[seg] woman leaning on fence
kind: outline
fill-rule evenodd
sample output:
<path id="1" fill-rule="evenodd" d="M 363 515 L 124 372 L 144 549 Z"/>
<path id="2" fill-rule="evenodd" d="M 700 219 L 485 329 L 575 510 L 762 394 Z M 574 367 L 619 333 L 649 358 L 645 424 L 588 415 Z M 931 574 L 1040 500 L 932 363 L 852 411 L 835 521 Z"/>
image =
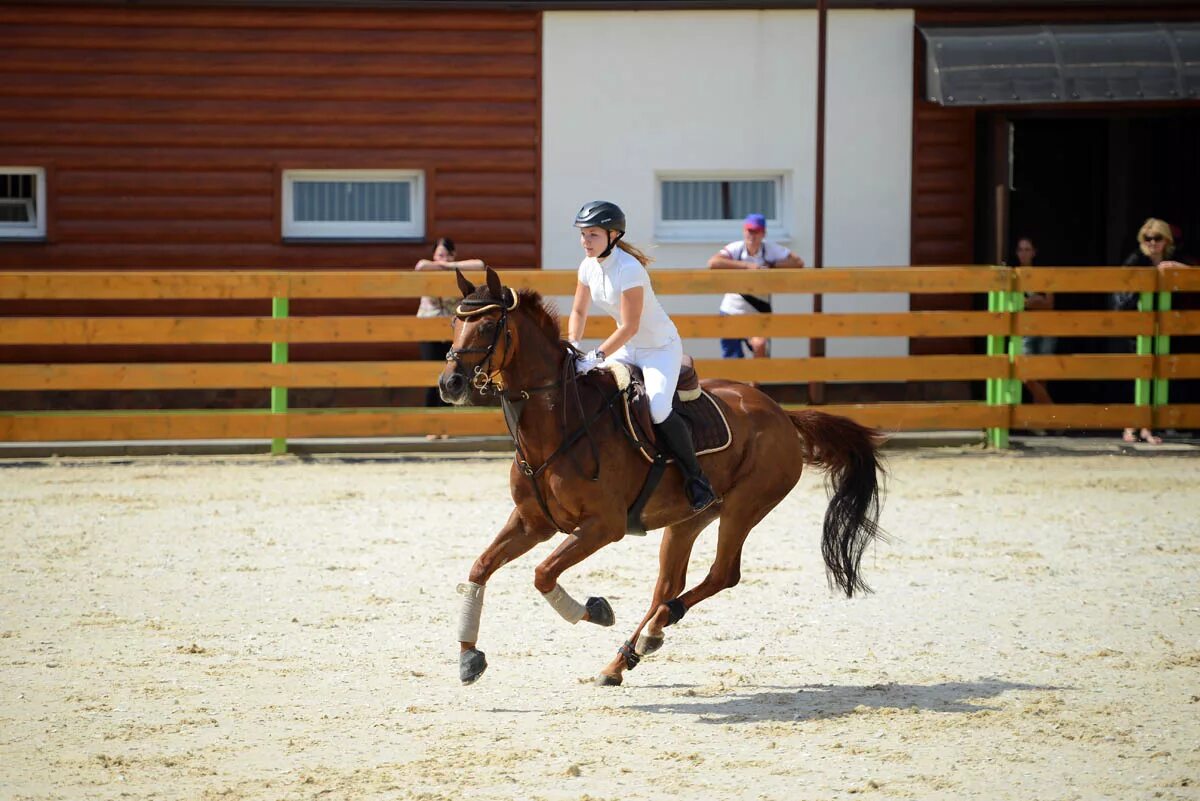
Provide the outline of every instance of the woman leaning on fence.
<path id="1" fill-rule="evenodd" d="M 484 269 L 484 262 L 479 259 L 456 260 L 455 244 L 451 238 L 443 237 L 437 240 L 430 259 L 420 259 L 413 268 L 418 271 L 459 269 L 466 270 Z M 420 318 L 443 318 L 446 324 L 445 335 L 451 336 L 456 299 L 422 295 L 416 316 Z M 419 342 L 420 360 L 444 361 L 453 343 L 445 340 Z M 436 387 L 428 387 L 425 396 L 425 407 L 443 406 Z M 428 439 L 444 439 L 446 435 L 429 434 Z"/>
<path id="2" fill-rule="evenodd" d="M 1182 254 L 1177 247 L 1178 229 L 1161 219 L 1149 218 L 1141 226 L 1137 235 L 1137 248 L 1125 260 L 1122 266 L 1133 267 L 1155 267 L 1161 269 L 1187 266 L 1195 262 Z M 1138 310 L 1138 292 L 1119 292 L 1110 295 L 1110 309 L 1121 311 Z M 1132 427 L 1125 427 L 1121 438 L 1128 443 L 1134 443 L 1140 440 L 1149 444 L 1159 444 L 1163 441 L 1151 429 L 1143 427 L 1139 431 Z M 1112 340 L 1115 351 L 1121 353 L 1136 353 L 1136 340 L 1132 338 L 1118 338 Z"/>

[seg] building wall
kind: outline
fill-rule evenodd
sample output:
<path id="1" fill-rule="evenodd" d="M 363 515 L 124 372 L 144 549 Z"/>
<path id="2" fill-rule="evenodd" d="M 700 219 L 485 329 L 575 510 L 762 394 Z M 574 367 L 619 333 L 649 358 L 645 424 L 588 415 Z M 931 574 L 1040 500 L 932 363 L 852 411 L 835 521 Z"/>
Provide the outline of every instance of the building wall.
<path id="1" fill-rule="evenodd" d="M 573 269 L 582 257 L 570 220 L 583 201 L 605 197 L 621 204 L 629 219 L 629 239 L 653 255 L 659 268 L 701 267 L 722 244 L 741 237 L 739 225 L 705 242 L 681 243 L 655 237 L 655 178 L 658 171 L 782 171 L 786 177 L 781 231 L 768 231 L 811 263 L 813 246 L 817 17 L 814 11 L 705 11 L 687 12 L 546 12 L 543 22 L 542 262 L 548 269 Z M 826 171 L 825 266 L 907 265 L 910 225 L 912 11 L 899 11 L 837 11 L 829 15 Z M 903 295 L 826 299 L 828 310 L 882 311 L 907 309 Z M 832 340 L 827 347 L 828 354 L 904 353 L 905 341 Z M 715 313 L 716 299 L 707 295 L 668 298 L 668 308 L 678 312 Z M 810 311 L 811 297 L 776 296 L 780 311 Z M 808 351 L 804 340 L 776 340 L 775 355 L 800 355 Z M 698 356 L 716 356 L 716 341 L 688 342 L 688 350 Z"/>
<path id="2" fill-rule="evenodd" d="M 0 268 L 214 268 L 389 268 L 411 264 L 429 250 L 428 242 L 371 244 L 284 244 L 280 227 L 280 171 L 289 168 L 424 168 L 427 182 L 427 237 L 456 237 L 461 252 L 501 266 L 532 266 L 538 259 L 537 165 L 539 16 L 536 12 L 450 13 L 264 8 L 212 9 L 0 5 L 6 48 L 0 63 L 0 148 L 5 163 L 48 168 L 49 240 L 41 244 L 0 243 Z"/>

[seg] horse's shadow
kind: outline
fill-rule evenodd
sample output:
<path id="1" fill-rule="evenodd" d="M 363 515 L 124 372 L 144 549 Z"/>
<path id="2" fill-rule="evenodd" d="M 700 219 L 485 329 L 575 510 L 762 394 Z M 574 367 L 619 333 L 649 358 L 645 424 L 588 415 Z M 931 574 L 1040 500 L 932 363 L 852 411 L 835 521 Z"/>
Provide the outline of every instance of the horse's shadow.
<path id="1" fill-rule="evenodd" d="M 1009 691 L 1050 691 L 1068 688 L 1027 684 L 994 679 L 981 679 L 973 682 L 948 682 L 929 685 L 910 684 L 836 685 L 825 684 L 803 685 L 796 688 L 758 687 L 733 695 L 663 704 L 637 704 L 627 708 L 649 713 L 697 715 L 703 723 L 725 723 L 816 720 L 840 717 L 874 709 L 912 709 L 944 713 L 973 714 L 998 709 L 995 705 L 980 703 L 982 699 L 993 699 Z"/>

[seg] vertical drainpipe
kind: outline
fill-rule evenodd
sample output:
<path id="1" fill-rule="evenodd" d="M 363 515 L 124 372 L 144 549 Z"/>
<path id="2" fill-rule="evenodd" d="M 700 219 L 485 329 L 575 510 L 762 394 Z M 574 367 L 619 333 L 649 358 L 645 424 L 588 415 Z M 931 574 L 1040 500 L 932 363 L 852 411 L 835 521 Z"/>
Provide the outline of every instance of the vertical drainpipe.
<path id="1" fill-rule="evenodd" d="M 827 0 L 818 0 L 817 83 L 815 184 L 814 200 L 815 204 L 813 268 L 820 270 L 823 266 L 823 224 L 824 190 L 826 63 Z M 825 399 L 825 385 L 819 382 L 810 382 L 808 386 L 808 401 L 813 404 L 823 404 Z M 813 337 L 810 341 L 810 356 L 821 359 L 825 354 L 825 339 Z M 816 292 L 813 297 L 813 313 L 819 315 L 822 311 L 822 295 Z"/>

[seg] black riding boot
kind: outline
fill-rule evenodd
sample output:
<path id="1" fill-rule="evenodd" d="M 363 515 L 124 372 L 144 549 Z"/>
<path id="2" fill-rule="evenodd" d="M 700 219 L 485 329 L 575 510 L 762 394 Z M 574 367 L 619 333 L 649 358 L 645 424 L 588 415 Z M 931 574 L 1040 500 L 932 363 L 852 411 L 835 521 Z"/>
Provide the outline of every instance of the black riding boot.
<path id="1" fill-rule="evenodd" d="M 674 410 L 663 422 L 654 425 L 667 447 L 676 458 L 685 478 L 685 489 L 693 511 L 699 512 L 720 501 L 704 474 L 695 452 L 695 448 L 691 434 L 686 422 Z"/>

